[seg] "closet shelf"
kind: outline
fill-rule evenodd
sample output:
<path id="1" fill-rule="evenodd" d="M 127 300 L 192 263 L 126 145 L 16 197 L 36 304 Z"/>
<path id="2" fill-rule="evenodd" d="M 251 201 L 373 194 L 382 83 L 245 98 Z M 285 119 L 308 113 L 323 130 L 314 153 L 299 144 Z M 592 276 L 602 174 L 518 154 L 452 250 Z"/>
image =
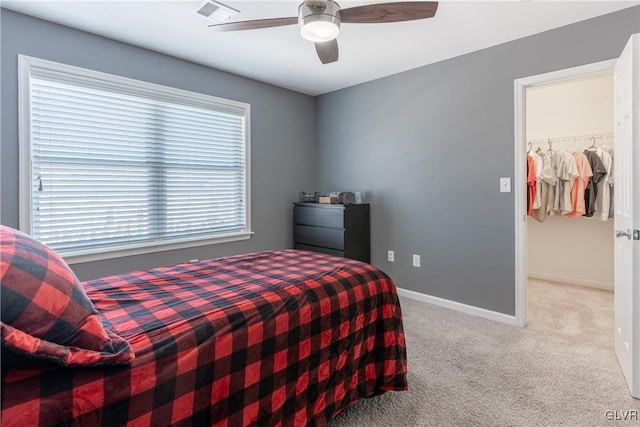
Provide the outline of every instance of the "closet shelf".
<path id="1" fill-rule="evenodd" d="M 614 134 L 611 132 L 607 133 L 598 133 L 579 135 L 563 136 L 547 137 L 543 138 L 527 139 L 527 143 L 538 144 L 546 144 L 550 139 L 553 143 L 562 142 L 582 142 L 586 143 L 590 142 L 590 138 L 595 138 L 598 140 L 603 140 L 605 141 L 600 141 L 601 143 L 609 141 L 613 143 Z"/>

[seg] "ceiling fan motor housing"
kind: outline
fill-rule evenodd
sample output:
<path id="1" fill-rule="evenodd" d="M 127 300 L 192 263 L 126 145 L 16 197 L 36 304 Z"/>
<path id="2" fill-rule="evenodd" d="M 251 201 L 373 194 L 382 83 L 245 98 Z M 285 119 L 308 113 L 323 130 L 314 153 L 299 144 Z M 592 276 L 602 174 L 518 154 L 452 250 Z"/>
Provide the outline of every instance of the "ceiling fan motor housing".
<path id="1" fill-rule="evenodd" d="M 307 6 L 304 2 L 299 6 L 298 17 L 302 37 L 313 42 L 324 42 L 336 38 L 339 32 L 341 23 L 339 15 L 340 7 L 335 1 L 328 0 L 324 8 L 314 7 Z"/>

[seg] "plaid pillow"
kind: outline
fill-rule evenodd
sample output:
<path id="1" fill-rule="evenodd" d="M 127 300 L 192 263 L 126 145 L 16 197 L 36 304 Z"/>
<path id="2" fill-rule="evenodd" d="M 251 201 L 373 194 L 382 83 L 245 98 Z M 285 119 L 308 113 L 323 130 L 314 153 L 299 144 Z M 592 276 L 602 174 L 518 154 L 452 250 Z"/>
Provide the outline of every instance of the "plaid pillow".
<path id="1" fill-rule="evenodd" d="M 33 360 L 47 360 L 64 366 L 120 364 L 130 363 L 135 358 L 128 342 L 114 334 L 106 332 L 96 310 L 75 275 L 62 258 L 52 250 L 23 233 L 5 226 L 0 226 L 0 249 L 1 319 L 2 349 L 21 355 L 30 355 Z M 11 361 L 19 359 L 9 356 L 3 363 L 3 367 L 19 367 Z"/>

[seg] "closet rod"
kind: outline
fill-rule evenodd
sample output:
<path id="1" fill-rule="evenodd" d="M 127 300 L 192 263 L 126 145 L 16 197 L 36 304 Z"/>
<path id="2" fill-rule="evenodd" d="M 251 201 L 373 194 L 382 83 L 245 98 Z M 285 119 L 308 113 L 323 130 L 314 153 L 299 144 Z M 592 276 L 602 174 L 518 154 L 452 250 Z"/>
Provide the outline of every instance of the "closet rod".
<path id="1" fill-rule="evenodd" d="M 570 141 L 572 142 L 581 141 L 585 142 L 591 138 L 602 139 L 606 139 L 615 137 L 613 133 L 602 133 L 598 134 L 589 134 L 569 136 L 556 137 L 552 137 L 533 139 L 527 139 L 527 142 L 534 144 L 547 144 L 550 140 L 553 142 L 566 142 Z"/>

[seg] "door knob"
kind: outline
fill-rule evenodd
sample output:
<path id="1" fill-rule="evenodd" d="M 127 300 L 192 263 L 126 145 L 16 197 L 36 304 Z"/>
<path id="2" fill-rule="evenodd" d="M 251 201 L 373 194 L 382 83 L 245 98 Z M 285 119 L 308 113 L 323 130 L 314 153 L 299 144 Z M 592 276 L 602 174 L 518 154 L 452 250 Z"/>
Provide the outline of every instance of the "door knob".
<path id="1" fill-rule="evenodd" d="M 629 239 L 633 238 L 632 237 L 631 230 L 629 229 L 626 230 L 628 231 L 616 230 L 615 232 L 615 236 L 618 238 L 625 236 Z"/>

